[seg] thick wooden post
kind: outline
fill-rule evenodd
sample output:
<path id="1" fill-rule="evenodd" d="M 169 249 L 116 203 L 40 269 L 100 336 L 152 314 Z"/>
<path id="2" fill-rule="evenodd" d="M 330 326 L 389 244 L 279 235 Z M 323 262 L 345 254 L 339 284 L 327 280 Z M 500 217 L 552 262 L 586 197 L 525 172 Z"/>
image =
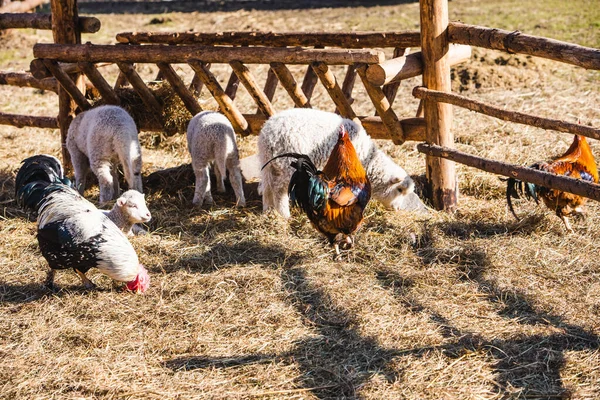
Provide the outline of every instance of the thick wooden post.
<path id="1" fill-rule="evenodd" d="M 449 47 L 447 35 L 448 21 L 448 0 L 420 0 L 421 43 L 424 68 L 423 77 L 423 85 L 429 89 L 447 92 L 451 92 L 450 71 L 450 66 L 447 58 Z M 457 201 L 457 184 L 455 170 L 455 164 L 451 161 L 429 155 L 426 158 L 426 170 L 428 195 L 434 208 L 451 212 L 456 209 Z M 452 105 L 425 100 L 424 105 L 424 116 L 426 123 L 426 141 L 431 144 L 452 148 L 454 144 L 454 139 L 451 131 L 452 117 Z"/>
<path id="2" fill-rule="evenodd" d="M 81 35 L 79 30 L 77 4 L 77 0 L 52 0 L 51 3 L 53 39 L 55 43 L 68 44 L 81 44 Z M 59 86 L 58 92 L 59 102 L 59 110 L 58 119 L 61 135 L 62 156 L 64 167 L 68 169 L 71 168 L 71 162 L 69 154 L 66 148 L 66 139 L 69 126 L 75 114 L 76 105 L 66 90 Z M 69 76 L 81 90 L 85 92 L 84 82 L 81 73 L 75 73 Z"/>

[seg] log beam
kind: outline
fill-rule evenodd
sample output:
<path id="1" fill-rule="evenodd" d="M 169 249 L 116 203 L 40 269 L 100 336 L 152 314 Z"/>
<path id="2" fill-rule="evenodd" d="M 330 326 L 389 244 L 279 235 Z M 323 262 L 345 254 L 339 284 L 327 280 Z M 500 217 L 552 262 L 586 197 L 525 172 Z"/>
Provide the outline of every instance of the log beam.
<path id="1" fill-rule="evenodd" d="M 362 81 L 369 96 L 384 124 L 389 131 L 394 144 L 398 145 L 403 144 L 405 140 L 401 125 L 388 100 L 380 87 L 374 85 L 369 82 L 366 76 L 367 64 L 358 65 L 356 69 Z"/>
<path id="2" fill-rule="evenodd" d="M 233 61 L 229 63 L 233 70 L 240 80 L 250 95 L 255 101 L 261 113 L 269 117 L 273 115 L 275 112 L 271 103 L 263 91 L 259 88 L 257 83 L 247 67 L 239 61 Z"/>
<path id="3" fill-rule="evenodd" d="M 98 91 L 107 104 L 120 105 L 121 103 L 120 99 L 116 93 L 110 85 L 104 78 L 97 69 L 94 64 L 86 62 L 82 62 L 78 64 L 80 69 L 87 77 L 94 86 Z"/>
<path id="4" fill-rule="evenodd" d="M 91 107 L 90 103 L 87 100 L 76 84 L 67 73 L 62 70 L 56 61 L 50 60 L 43 60 L 46 67 L 55 77 L 60 84 L 63 89 L 68 93 L 75 102 L 79 108 L 83 111 L 90 109 Z"/>
<path id="5" fill-rule="evenodd" d="M 21 87 L 28 87 L 56 92 L 58 92 L 58 83 L 55 78 L 51 77 L 52 78 L 36 79 L 31 73 L 17 72 L 10 72 L 0 71 L 0 85 L 7 85 Z"/>
<path id="6" fill-rule="evenodd" d="M 173 89 L 179 96 L 191 115 L 194 116 L 202 111 L 202 109 L 198 102 L 191 92 L 188 90 L 183 81 L 175 71 L 170 64 L 163 63 L 157 63 L 158 66 L 163 76 L 169 83 Z"/>
<path id="7" fill-rule="evenodd" d="M 418 98 L 428 101 L 445 103 L 454 105 L 503 120 L 532 126 L 548 130 L 552 130 L 584 136 L 595 139 L 600 140 L 600 129 L 589 126 L 566 122 L 561 120 L 551 119 L 533 116 L 528 114 L 506 110 L 496 107 L 455 94 L 431 90 L 421 87 L 415 87 L 413 90 L 413 95 Z"/>
<path id="8" fill-rule="evenodd" d="M 82 61 L 95 62 L 156 63 L 160 62 L 173 63 L 187 62 L 187 60 L 201 58 L 204 62 L 219 63 L 227 63 L 234 60 L 247 64 L 273 62 L 282 62 L 288 64 L 307 64 L 311 62 L 326 62 L 333 65 L 347 65 L 359 62 L 371 64 L 384 62 L 385 58 L 383 51 L 368 49 L 306 49 L 302 48 L 242 47 L 213 47 L 192 45 L 186 46 L 140 45 L 95 45 L 91 44 L 79 45 L 45 44 L 38 43 L 34 46 L 33 50 L 35 58 L 42 58 L 53 59 L 65 62 L 78 62 Z"/>
<path id="9" fill-rule="evenodd" d="M 59 125 L 58 121 L 56 117 L 49 117 L 37 116 L 23 115 L 11 114 L 0 112 L 0 125 L 9 125 L 14 126 L 20 128 L 27 126 L 28 127 L 33 127 L 51 129 L 58 129 Z"/>
<path id="10" fill-rule="evenodd" d="M 448 23 L 448 0 L 420 0 L 421 43 L 423 63 L 423 86 L 433 90 L 451 92 L 450 67 L 448 60 L 449 43 L 446 35 Z M 427 193 L 435 209 L 453 212 L 457 205 L 457 182 L 454 163 L 438 157 L 426 156 Z M 454 143 L 454 137 L 451 130 L 452 122 L 452 107 L 447 104 L 429 101 L 424 102 L 424 114 L 427 130 L 426 141 L 431 144 L 448 147 L 452 147 Z"/>
<path id="11" fill-rule="evenodd" d="M 162 111 L 162 106 L 160 103 L 144 82 L 137 72 L 132 64 L 119 62 L 117 65 L 122 73 L 127 79 L 146 106 L 151 110 L 155 117 L 161 119 Z"/>
<path id="12" fill-rule="evenodd" d="M 379 64 L 370 65 L 367 71 L 367 77 L 371 83 L 381 86 L 407 79 L 413 77 L 418 76 L 423 74 L 423 59 L 422 52 L 418 52 L 405 56 L 396 57 Z M 471 59 L 471 47 L 464 45 L 451 45 L 448 54 L 448 62 L 450 66 L 458 64 Z"/>
<path id="13" fill-rule="evenodd" d="M 263 91 L 265 95 L 269 100 L 269 101 L 273 101 L 274 96 L 276 91 L 279 80 L 276 74 L 272 68 L 269 68 Z"/>
<path id="14" fill-rule="evenodd" d="M 319 78 L 319 79 L 327 91 L 338 109 L 341 116 L 355 121 L 356 122 L 361 122 L 357 119 L 356 115 L 347 99 L 341 89 L 334 75 L 329 68 L 328 65 L 322 62 L 311 63 L 311 66 Z"/>
<path id="15" fill-rule="evenodd" d="M 225 89 L 225 94 L 232 100 L 234 100 L 237 94 L 237 89 L 238 91 L 240 81 L 238 76 L 232 71 L 228 80 L 228 82 Z"/>
<path id="16" fill-rule="evenodd" d="M 401 81 L 397 81 L 386 85 L 383 87 L 383 91 L 391 107 L 393 104 L 396 96 L 401 83 Z M 393 58 L 401 57 L 407 55 L 410 49 L 406 48 L 394 48 Z"/>
<path id="17" fill-rule="evenodd" d="M 78 19 L 77 0 L 51 0 L 52 26 L 53 39 L 57 46 L 78 46 L 81 42 L 81 34 L 78 28 Z M 67 81 L 61 83 L 58 94 L 59 112 L 57 117 L 61 134 L 61 147 L 63 163 L 66 170 L 70 170 L 72 166 L 69 153 L 66 147 L 66 140 L 69 127 L 71 122 L 74 117 L 76 109 L 76 105 L 67 91 L 63 89 Z M 83 76 L 79 73 L 68 74 L 68 81 L 73 83 L 79 92 L 84 91 L 85 87 Z M 64 71 L 57 66 L 59 73 Z M 45 63 L 46 67 L 49 65 Z"/>
<path id="18" fill-rule="evenodd" d="M 421 143 L 416 146 L 418 151 L 427 155 L 447 159 L 456 162 L 488 172 L 513 178 L 543 186 L 571 193 L 595 200 L 600 201 L 600 185 L 581 180 L 524 167 L 475 156 L 452 149 L 444 147 Z"/>
<path id="19" fill-rule="evenodd" d="M 510 53 L 525 54 L 555 60 L 588 69 L 600 70 L 600 49 L 591 48 L 552 39 L 524 34 L 518 31 L 509 31 L 453 22 L 448 25 L 448 38 L 450 42 L 504 51 Z"/>
<path id="20" fill-rule="evenodd" d="M 52 14 L 24 13 L 7 13 L 5 14 L 0 14 L 0 29 L 29 29 L 52 30 Z M 95 33 L 99 31 L 101 26 L 100 20 L 94 17 L 79 17 L 77 21 L 78 29 L 83 33 Z"/>
<path id="21" fill-rule="evenodd" d="M 248 127 L 248 123 L 231 99 L 225 93 L 215 77 L 208 69 L 203 61 L 195 60 L 190 60 L 188 63 L 200 78 L 220 107 L 220 111 L 230 120 L 236 132 L 242 136 L 246 136 L 250 134 Z"/>
<path id="22" fill-rule="evenodd" d="M 420 33 L 416 31 L 404 31 L 402 32 L 285 32 L 280 33 L 274 32 L 223 32 L 215 33 L 193 32 L 123 32 L 116 35 L 117 41 L 121 43 L 133 43 L 140 44 L 147 43 L 180 45 L 184 44 L 219 45 L 266 46 L 280 47 L 287 46 L 300 46 L 307 47 L 322 46 L 352 48 L 403 47 L 420 47 Z"/>
<path id="23" fill-rule="evenodd" d="M 280 63 L 270 63 L 271 69 L 279 80 L 286 91 L 291 98 L 294 102 L 295 106 L 301 108 L 311 108 L 310 102 L 295 80 L 291 72 L 284 64 Z"/>

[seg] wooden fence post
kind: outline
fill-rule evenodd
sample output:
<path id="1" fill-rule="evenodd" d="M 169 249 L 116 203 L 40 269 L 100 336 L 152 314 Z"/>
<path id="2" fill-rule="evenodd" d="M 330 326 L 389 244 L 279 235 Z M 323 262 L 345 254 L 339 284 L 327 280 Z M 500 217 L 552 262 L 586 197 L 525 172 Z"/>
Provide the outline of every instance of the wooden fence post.
<path id="1" fill-rule="evenodd" d="M 81 44 L 81 35 L 79 30 L 77 4 L 77 0 L 51 0 L 52 24 L 53 38 L 55 43 L 68 44 Z M 58 88 L 59 106 L 58 122 L 61 134 L 61 147 L 63 163 L 66 169 L 71 169 L 71 163 L 70 156 L 66 148 L 66 139 L 69 126 L 75 113 L 76 105 L 67 91 L 60 87 Z M 85 88 L 83 78 L 81 73 L 76 73 L 69 75 L 74 82 L 85 94 Z"/>
<path id="2" fill-rule="evenodd" d="M 423 85 L 429 89 L 447 92 L 451 92 L 450 67 L 447 57 L 449 48 L 447 33 L 448 25 L 448 0 L 420 0 L 421 43 L 424 68 L 423 77 Z M 457 185 L 455 169 L 455 165 L 452 161 L 428 155 L 426 159 L 427 193 L 434 208 L 451 212 L 456 209 L 457 201 Z M 451 130 L 452 118 L 452 105 L 425 100 L 423 109 L 426 126 L 426 141 L 431 144 L 452 148 L 454 144 L 453 134 Z"/>

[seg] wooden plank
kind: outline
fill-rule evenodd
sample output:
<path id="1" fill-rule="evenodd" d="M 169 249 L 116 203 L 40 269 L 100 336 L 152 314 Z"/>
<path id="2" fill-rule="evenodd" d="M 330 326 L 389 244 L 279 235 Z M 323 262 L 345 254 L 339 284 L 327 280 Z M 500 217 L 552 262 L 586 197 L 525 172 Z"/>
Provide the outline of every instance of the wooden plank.
<path id="1" fill-rule="evenodd" d="M 53 17 L 52 32 L 55 45 L 79 45 L 81 42 L 81 34 L 78 29 L 78 17 L 77 4 L 76 0 L 51 0 L 51 10 Z M 68 129 L 76 111 L 76 104 L 67 91 L 61 86 L 58 93 L 58 104 L 59 106 L 58 119 L 61 135 L 61 149 L 64 169 L 69 170 L 72 166 L 69 153 L 66 147 L 66 140 Z M 77 88 L 81 88 L 81 92 L 85 90 L 83 77 L 80 73 L 69 74 L 69 81 L 73 82 Z"/>
<path id="2" fill-rule="evenodd" d="M 36 58 L 54 59 L 65 62 L 78 62 L 82 61 L 97 62 L 156 63 L 160 62 L 171 63 L 180 63 L 188 60 L 201 58 L 204 62 L 219 63 L 227 63 L 234 60 L 247 64 L 257 63 L 280 62 L 288 64 L 307 64 L 314 61 L 325 62 L 331 65 L 348 65 L 356 62 L 373 63 L 379 63 L 385 61 L 385 56 L 382 51 L 370 49 L 321 49 L 254 47 L 222 47 L 190 45 L 186 46 L 140 45 L 95 45 L 91 44 L 79 45 L 45 44 L 39 43 L 34 46 L 33 52 Z"/>
<path id="3" fill-rule="evenodd" d="M 341 89 L 334 75 L 329 68 L 328 65 L 322 62 L 311 63 L 311 66 L 326 89 L 339 111 L 341 116 L 355 121 L 356 122 L 360 122 L 357 118 L 352 108 Z"/>
<path id="4" fill-rule="evenodd" d="M 405 140 L 401 125 L 391 106 L 381 88 L 370 83 L 366 76 L 367 64 L 361 64 L 356 67 L 357 72 L 361 79 L 369 96 L 384 124 L 389 131 L 394 144 L 398 145 L 403 144 Z"/>
<path id="5" fill-rule="evenodd" d="M 301 108 L 311 108 L 310 102 L 295 80 L 290 70 L 282 63 L 270 63 L 271 68 L 281 83 L 282 85 L 294 102 L 295 106 Z"/>
<path id="6" fill-rule="evenodd" d="M 91 107 L 90 103 L 86 99 L 84 94 L 80 91 L 76 84 L 67 73 L 66 73 L 61 69 L 56 61 L 50 60 L 44 60 L 44 62 L 49 71 L 53 74 L 61 86 L 71 97 L 75 102 L 80 109 L 84 111 L 90 109 Z"/>
<path id="7" fill-rule="evenodd" d="M 110 85 L 104 78 L 97 69 L 93 63 L 82 62 L 78 64 L 80 68 L 94 86 L 98 91 L 107 104 L 120 105 L 121 103 L 120 99 L 116 93 Z"/>
<path id="8" fill-rule="evenodd" d="M 58 129 L 59 127 L 58 119 L 55 117 L 49 117 L 37 116 L 23 115 L 11 114 L 0 112 L 0 125 L 9 125 L 21 128 L 26 126 L 31 127 L 43 128 L 50 129 Z"/>
<path id="9" fill-rule="evenodd" d="M 56 92 L 58 92 L 58 83 L 56 79 L 52 77 L 50 78 L 38 79 L 29 73 L 0 71 L 0 85 L 7 85 L 21 87 L 28 87 Z"/>
<path id="10" fill-rule="evenodd" d="M 268 99 L 271 101 L 273 100 L 279 80 L 272 68 L 269 68 L 263 91 Z"/>
<path id="11" fill-rule="evenodd" d="M 450 67 L 448 60 L 449 43 L 446 35 L 448 24 L 448 5 L 447 0 L 420 0 L 421 10 L 420 16 L 421 28 L 421 43 L 423 63 L 423 85 L 430 89 L 446 92 L 451 92 Z M 435 209 L 453 212 L 457 205 L 457 183 L 454 163 L 442 158 L 426 156 L 427 193 Z M 427 128 L 427 142 L 431 144 L 448 147 L 452 147 L 454 143 L 454 137 L 451 130 L 452 120 L 452 109 L 450 105 L 436 102 L 424 101 L 424 116 Z"/>
<path id="12" fill-rule="evenodd" d="M 421 143 L 417 145 L 418 151 L 430 156 L 443 158 L 488 172 L 513 178 L 543 186 L 571 193 L 595 200 L 600 201 L 600 185 L 564 176 L 560 176 L 550 173 L 529 168 L 475 156 L 449 148 Z"/>
<path id="13" fill-rule="evenodd" d="M 370 82 L 380 86 L 418 76 L 423 73 L 423 61 L 421 52 L 417 52 L 406 56 L 396 57 L 379 64 L 370 65 L 367 71 L 367 76 Z M 448 55 L 448 62 L 451 66 L 471 59 L 471 47 L 464 45 L 450 45 Z"/>
<path id="14" fill-rule="evenodd" d="M 409 118 L 400 120 L 405 137 L 407 141 L 415 141 L 422 142 L 425 138 L 425 122 L 423 118 Z M 381 139 L 390 140 L 391 138 L 389 131 L 382 122 L 380 117 L 368 116 L 360 116 L 359 119 L 364 128 L 371 138 L 376 139 Z M 258 135 L 263 125 L 266 121 L 267 117 L 261 114 L 243 114 L 242 116 L 248 124 L 248 133 L 254 135 Z M 140 129 L 146 131 L 163 131 L 164 127 L 155 121 L 147 119 L 141 122 Z"/>
<path id="15" fill-rule="evenodd" d="M 578 66 L 587 69 L 600 70 L 600 49 L 591 48 L 547 38 L 523 34 L 518 31 L 509 31 L 453 22 L 448 25 L 448 40 L 454 43 L 469 45 L 514 53 L 525 54 L 554 60 Z"/>
<path id="16" fill-rule="evenodd" d="M 483 103 L 478 101 L 472 100 L 460 95 L 431 90 L 421 87 L 415 87 L 413 90 L 413 95 L 418 98 L 428 101 L 437 102 L 441 102 L 454 105 L 461 107 L 506 121 L 514 122 L 544 129 L 580 135 L 595 139 L 600 140 L 600 129 L 589 126 L 566 122 L 561 120 L 544 118 L 518 112 L 506 110 Z"/>
<path id="17" fill-rule="evenodd" d="M 238 61 L 232 61 L 230 64 L 233 70 L 256 103 L 260 112 L 267 116 L 272 116 L 275 112 L 271 103 L 263 91 L 259 88 L 257 83 L 247 67 Z"/>
<path id="18" fill-rule="evenodd" d="M 231 99 L 227 96 L 219 84 L 215 76 L 211 73 L 203 62 L 199 60 L 190 60 L 188 63 L 194 70 L 220 106 L 220 110 L 231 122 L 237 133 L 243 136 L 247 136 L 250 132 L 248 128 L 248 123 Z"/>
<path id="19" fill-rule="evenodd" d="M 52 14 L 30 13 L 6 13 L 0 15 L 0 30 L 5 29 L 29 29 L 52 30 Z M 98 32 L 101 26 L 101 23 L 99 19 L 94 17 L 79 17 L 77 22 L 80 32 L 85 33 L 93 33 Z"/>
<path id="20" fill-rule="evenodd" d="M 117 65 L 123 74 L 127 79 L 146 106 L 153 112 L 155 117 L 161 119 L 162 111 L 162 106 L 154 95 L 146 85 L 134 68 L 133 64 L 119 62 Z"/>
<path id="21" fill-rule="evenodd" d="M 285 46 L 302 46 L 307 47 L 322 46 L 352 48 L 399 47 L 420 47 L 420 31 L 380 32 L 270 32 L 252 32 L 220 32 L 216 33 L 194 32 L 123 32 L 116 35 L 117 41 L 121 43 L 132 43 L 179 44 L 225 45 L 268 46 L 280 47 Z"/>
<path id="22" fill-rule="evenodd" d="M 201 107 L 194 96 L 192 94 L 186 87 L 184 82 L 174 70 L 171 65 L 164 63 L 158 63 L 157 65 L 162 73 L 164 77 L 169 83 L 173 89 L 179 96 L 186 107 L 191 114 L 193 116 L 202 111 Z"/>

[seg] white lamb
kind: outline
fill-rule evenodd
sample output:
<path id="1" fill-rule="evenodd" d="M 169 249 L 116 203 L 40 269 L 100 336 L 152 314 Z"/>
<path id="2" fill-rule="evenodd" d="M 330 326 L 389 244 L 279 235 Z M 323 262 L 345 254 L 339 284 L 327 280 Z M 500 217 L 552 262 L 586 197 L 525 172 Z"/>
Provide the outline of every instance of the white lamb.
<path id="1" fill-rule="evenodd" d="M 377 147 L 361 126 L 336 114 L 312 109 L 297 108 L 284 111 L 273 116 L 263 126 L 258 139 L 258 155 L 261 166 L 275 156 L 284 153 L 300 153 L 308 155 L 319 169 L 323 168 L 338 138 L 339 127 L 344 124 L 372 185 L 372 196 L 388 208 L 396 210 L 400 209 L 406 195 L 414 191 L 414 183 L 405 170 L 396 164 L 393 160 Z M 259 191 L 263 197 L 263 211 L 274 209 L 286 218 L 290 217 L 288 187 L 293 170 L 290 166 L 291 159 L 281 158 L 270 163 L 262 170 Z"/>
<path id="2" fill-rule="evenodd" d="M 245 198 L 243 188 L 239 157 L 234 130 L 229 120 L 222 114 L 212 111 L 203 111 L 194 116 L 189 123 L 187 130 L 187 138 L 188 146 L 192 159 L 192 165 L 196 179 L 193 204 L 201 207 L 205 200 L 207 204 L 212 204 L 213 200 L 210 189 L 209 164 L 213 163 L 218 192 L 225 193 L 224 179 L 228 170 L 231 184 L 236 196 L 236 206 L 245 207 Z"/>
<path id="3" fill-rule="evenodd" d="M 147 207 L 144 194 L 134 190 L 128 190 L 119 197 L 111 210 L 102 210 L 102 212 L 110 218 L 126 235 L 130 236 L 147 233 L 144 229 L 134 224 L 148 222 L 151 218 L 151 214 Z"/>
<path id="4" fill-rule="evenodd" d="M 141 174 L 142 160 L 137 128 L 133 119 L 125 110 L 117 106 L 105 105 L 80 113 L 72 122 L 69 128 L 66 143 L 73 165 L 77 190 L 82 194 L 86 186 L 86 178 L 90 169 L 97 176 L 100 190 L 100 203 L 104 203 L 115 198 L 119 193 L 119 183 L 115 164 L 119 161 L 122 166 L 126 181 L 131 189 L 143 192 Z"/>

